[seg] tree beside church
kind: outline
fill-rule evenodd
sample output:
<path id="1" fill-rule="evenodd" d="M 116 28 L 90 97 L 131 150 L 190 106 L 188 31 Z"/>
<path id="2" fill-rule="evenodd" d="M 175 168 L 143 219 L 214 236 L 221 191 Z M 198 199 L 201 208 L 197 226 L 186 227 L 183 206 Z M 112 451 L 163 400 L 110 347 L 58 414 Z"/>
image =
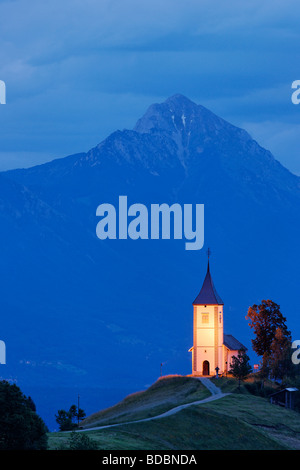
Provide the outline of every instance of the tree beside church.
<path id="1" fill-rule="evenodd" d="M 291 359 L 291 344 L 292 342 L 291 333 L 288 329 L 286 322 L 286 318 L 282 313 L 278 304 L 271 300 L 262 300 L 260 304 L 249 307 L 246 318 L 249 322 L 249 326 L 253 331 L 255 336 L 252 340 L 253 350 L 260 356 L 262 356 L 260 376 L 264 378 L 270 377 L 277 380 L 283 380 L 285 377 L 293 375 L 294 369 Z"/>
<path id="2" fill-rule="evenodd" d="M 242 380 L 246 379 L 251 372 L 252 370 L 251 366 L 249 362 L 249 357 L 246 353 L 245 350 L 242 349 L 238 351 L 238 355 L 232 357 L 232 361 L 230 367 L 230 372 L 234 377 L 238 379 L 238 384 L 240 389 L 240 384 Z"/>

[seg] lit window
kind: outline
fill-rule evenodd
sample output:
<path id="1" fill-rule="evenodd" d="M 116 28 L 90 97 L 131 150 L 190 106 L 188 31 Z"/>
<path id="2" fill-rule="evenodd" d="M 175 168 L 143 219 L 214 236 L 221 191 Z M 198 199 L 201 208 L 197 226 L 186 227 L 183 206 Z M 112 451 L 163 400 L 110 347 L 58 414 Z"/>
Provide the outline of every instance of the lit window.
<path id="1" fill-rule="evenodd" d="M 209 323 L 209 314 L 205 313 L 203 313 L 202 316 L 202 323 Z"/>

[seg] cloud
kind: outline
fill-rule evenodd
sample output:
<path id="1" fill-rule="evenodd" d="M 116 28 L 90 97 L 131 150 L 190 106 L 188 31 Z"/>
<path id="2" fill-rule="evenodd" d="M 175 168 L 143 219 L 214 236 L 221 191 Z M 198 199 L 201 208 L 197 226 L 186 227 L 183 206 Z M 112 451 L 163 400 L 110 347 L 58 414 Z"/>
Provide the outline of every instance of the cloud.
<path id="1" fill-rule="evenodd" d="M 287 122 L 296 120 L 295 114 L 291 117 L 289 86 L 298 76 L 299 51 L 298 5 L 295 0 L 261 2 L 257 0 L 241 2 L 237 0 L 211 2 L 207 0 L 167 0 L 163 2 L 156 0 L 54 0 L 48 3 L 37 0 L 0 1 L 0 78 L 7 84 L 7 103 L 5 111 L 0 106 L 0 117 L 2 149 L 9 152 L 24 152 L 24 159 L 28 160 L 28 152 L 62 156 L 67 152 L 86 150 L 116 128 L 131 127 L 148 105 L 155 101 L 160 101 L 177 92 L 184 94 L 237 124 L 248 122 L 259 125 L 260 122 Z"/>

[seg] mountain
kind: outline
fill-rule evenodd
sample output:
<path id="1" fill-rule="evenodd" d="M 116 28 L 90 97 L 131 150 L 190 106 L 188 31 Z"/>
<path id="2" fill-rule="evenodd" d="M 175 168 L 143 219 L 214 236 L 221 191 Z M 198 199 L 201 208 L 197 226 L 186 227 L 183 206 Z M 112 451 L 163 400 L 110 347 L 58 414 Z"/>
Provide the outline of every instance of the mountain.
<path id="1" fill-rule="evenodd" d="M 0 173 L 0 211 L 2 252 L 0 265 L 2 284 L 1 289 L 2 319 L 0 336 L 7 344 L 7 365 L 2 367 L 2 375 L 25 385 L 77 386 L 83 382 L 88 386 L 113 386 L 150 383 L 159 375 L 161 362 L 165 373 L 190 374 L 191 368 L 189 348 L 192 344 L 192 303 L 200 289 L 205 275 L 207 258 L 205 252 L 208 246 L 212 249 L 211 270 L 214 283 L 225 304 L 224 313 L 225 333 L 231 333 L 251 350 L 250 330 L 245 319 L 248 307 L 268 297 L 280 304 L 295 339 L 300 326 L 296 308 L 299 274 L 299 233 L 300 179 L 285 168 L 244 130 L 230 124 L 202 106 L 181 95 L 176 95 L 159 104 L 153 104 L 137 122 L 133 130 L 117 130 L 88 152 L 80 153 L 27 169 L 13 170 Z M 182 240 L 99 240 L 96 235 L 96 208 L 103 203 L 117 204 L 120 195 L 128 196 L 128 204 L 141 203 L 147 206 L 156 203 L 205 204 L 205 245 L 201 251 L 186 251 Z"/>

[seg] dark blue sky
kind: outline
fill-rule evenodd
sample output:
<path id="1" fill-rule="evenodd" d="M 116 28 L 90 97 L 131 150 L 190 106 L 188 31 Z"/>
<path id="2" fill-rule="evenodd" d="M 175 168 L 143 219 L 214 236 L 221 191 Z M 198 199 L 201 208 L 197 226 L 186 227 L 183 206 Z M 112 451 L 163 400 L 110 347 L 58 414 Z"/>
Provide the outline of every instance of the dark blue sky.
<path id="1" fill-rule="evenodd" d="M 88 150 L 116 129 L 131 128 L 151 103 L 163 101 L 173 93 L 181 93 L 236 125 L 244 128 L 262 145 L 273 152 L 275 157 L 294 173 L 300 174 L 300 107 L 291 103 L 292 82 L 300 78 L 300 12 L 297 0 L 248 1 L 166 0 L 53 0 L 47 3 L 36 0 L 0 0 L 0 79 L 7 83 L 7 105 L 0 105 L 0 170 L 29 166 L 73 153 Z"/>

